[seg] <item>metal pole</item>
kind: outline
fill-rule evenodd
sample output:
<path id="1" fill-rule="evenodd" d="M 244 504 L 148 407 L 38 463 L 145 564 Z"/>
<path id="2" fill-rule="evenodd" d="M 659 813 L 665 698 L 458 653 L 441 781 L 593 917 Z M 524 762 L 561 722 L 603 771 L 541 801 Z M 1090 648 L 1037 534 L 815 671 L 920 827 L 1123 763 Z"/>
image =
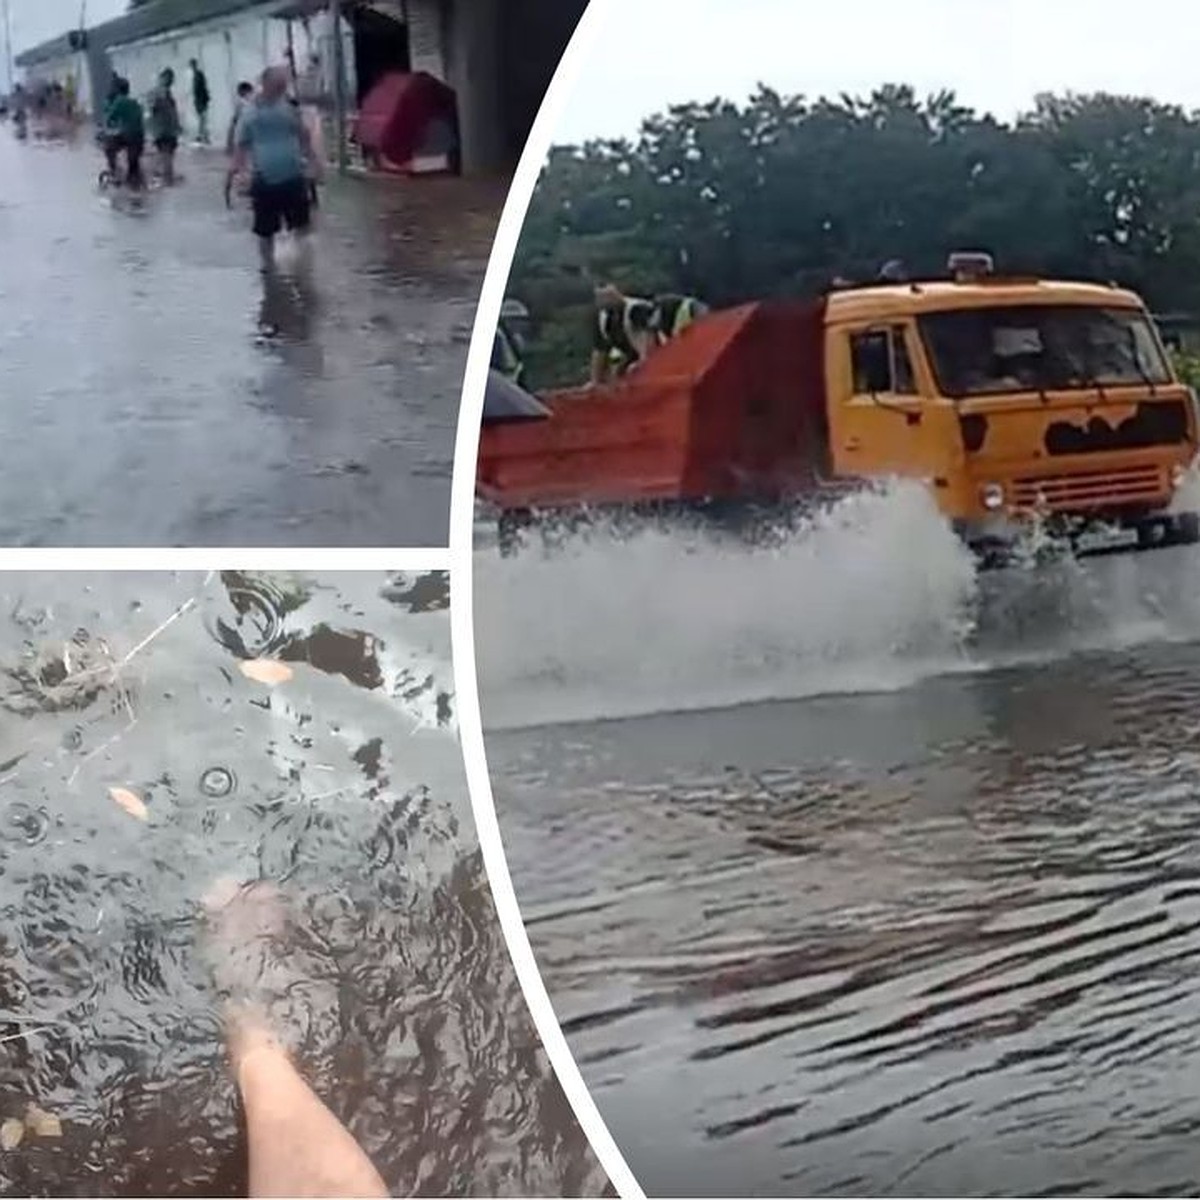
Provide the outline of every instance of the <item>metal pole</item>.
<path id="1" fill-rule="evenodd" d="M 6 92 L 11 91 L 15 83 L 14 74 L 13 57 L 11 37 L 11 24 L 9 0 L 2 0 L 6 58 Z"/>
<path id="2" fill-rule="evenodd" d="M 345 58 L 342 31 L 342 0 L 330 0 L 330 10 L 333 27 L 334 117 L 337 163 L 339 173 L 345 175 L 348 169 L 346 126 L 346 95 Z"/>

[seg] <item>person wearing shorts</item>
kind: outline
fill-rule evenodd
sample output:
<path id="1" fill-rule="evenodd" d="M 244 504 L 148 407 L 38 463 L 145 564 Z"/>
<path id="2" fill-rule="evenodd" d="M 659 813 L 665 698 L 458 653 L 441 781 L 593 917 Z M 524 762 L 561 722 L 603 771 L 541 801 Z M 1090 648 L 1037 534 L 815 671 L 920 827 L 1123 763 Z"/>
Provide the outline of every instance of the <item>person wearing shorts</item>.
<path id="1" fill-rule="evenodd" d="M 178 148 L 181 129 L 181 123 L 176 102 L 171 90 L 175 79 L 173 69 L 167 68 L 160 73 L 158 86 L 151 97 L 149 106 L 150 130 L 154 145 L 159 157 L 160 172 L 165 183 L 170 184 L 174 183 L 174 159 Z"/>
<path id="2" fill-rule="evenodd" d="M 288 73 L 284 67 L 273 67 L 264 72 L 259 95 L 243 114 L 237 129 L 234 173 L 241 175 L 250 170 L 253 211 L 253 231 L 258 240 L 263 267 L 273 266 L 275 238 L 284 228 L 303 239 L 310 229 L 312 208 L 310 174 L 315 178 L 321 169 L 314 156 L 311 137 L 301 115 L 287 97 Z"/>

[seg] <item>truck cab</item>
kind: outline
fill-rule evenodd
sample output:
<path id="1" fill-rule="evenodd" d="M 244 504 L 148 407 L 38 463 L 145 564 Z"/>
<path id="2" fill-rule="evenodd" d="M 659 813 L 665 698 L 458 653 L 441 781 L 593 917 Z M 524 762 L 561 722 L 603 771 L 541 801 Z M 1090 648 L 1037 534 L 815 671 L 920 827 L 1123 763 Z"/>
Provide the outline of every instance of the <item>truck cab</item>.
<path id="1" fill-rule="evenodd" d="M 825 306 L 825 372 L 830 466 L 835 476 L 869 478 L 891 475 L 922 478 L 932 489 L 941 510 L 972 544 L 1002 546 L 1036 519 L 1115 545 L 1196 541 L 1196 518 L 1169 511 L 1198 449 L 1195 397 L 1178 379 L 1149 313 L 1135 292 L 1100 285 L 995 277 L 987 256 L 952 256 L 948 281 L 899 283 L 833 292 Z"/>

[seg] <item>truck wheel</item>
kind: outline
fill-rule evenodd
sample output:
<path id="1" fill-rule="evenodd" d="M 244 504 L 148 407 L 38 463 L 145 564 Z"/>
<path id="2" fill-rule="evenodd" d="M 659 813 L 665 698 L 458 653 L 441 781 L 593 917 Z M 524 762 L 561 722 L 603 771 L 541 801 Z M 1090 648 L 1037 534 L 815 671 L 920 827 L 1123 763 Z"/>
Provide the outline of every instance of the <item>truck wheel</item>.
<path id="1" fill-rule="evenodd" d="M 1186 513 L 1178 516 L 1175 521 L 1175 541 L 1181 545 L 1191 545 L 1200 543 L 1200 514 L 1194 513 Z"/>

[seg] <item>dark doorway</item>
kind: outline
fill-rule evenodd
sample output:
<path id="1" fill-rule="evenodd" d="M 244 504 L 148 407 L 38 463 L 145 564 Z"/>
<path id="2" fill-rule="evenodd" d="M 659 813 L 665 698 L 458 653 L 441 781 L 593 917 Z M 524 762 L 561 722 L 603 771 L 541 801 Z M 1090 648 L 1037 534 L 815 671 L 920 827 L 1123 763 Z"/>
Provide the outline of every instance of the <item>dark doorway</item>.
<path id="1" fill-rule="evenodd" d="M 390 72 L 407 72 L 411 70 L 408 26 L 375 9 L 363 5 L 354 7 L 352 14 L 357 91 L 356 100 L 358 106 L 382 76 Z"/>

